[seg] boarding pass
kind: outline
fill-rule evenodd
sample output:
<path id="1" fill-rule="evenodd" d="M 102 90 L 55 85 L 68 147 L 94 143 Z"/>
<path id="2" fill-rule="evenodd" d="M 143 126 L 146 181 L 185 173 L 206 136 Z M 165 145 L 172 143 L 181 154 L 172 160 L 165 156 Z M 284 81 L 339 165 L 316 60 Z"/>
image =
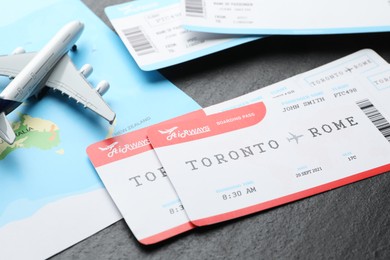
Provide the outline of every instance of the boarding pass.
<path id="1" fill-rule="evenodd" d="M 387 68 L 388 63 L 374 51 L 370 49 L 364 49 L 329 63 L 309 71 L 305 72 L 263 88 L 257 90 L 227 101 L 208 107 L 204 109 L 207 114 L 217 113 L 223 111 L 228 110 L 264 100 L 266 98 L 277 99 L 283 97 L 294 95 L 298 92 L 313 89 L 324 89 L 337 85 L 338 82 L 343 82 L 348 78 L 356 75 L 360 75 L 368 77 L 373 81 L 376 77 L 371 75 L 375 75 L 375 71 L 380 71 Z M 381 91 L 374 92 L 378 98 L 382 98 Z"/>
<path id="2" fill-rule="evenodd" d="M 88 147 L 87 152 L 90 159 L 97 171 L 104 184 L 134 235 L 140 243 L 147 245 L 153 244 L 192 229 L 194 226 L 189 220 L 186 214 L 183 206 L 168 178 L 164 169 L 161 165 L 147 137 L 147 128 L 142 129 L 96 143 Z M 187 114 L 185 118 L 197 118 L 205 115 L 201 109 L 192 113 Z M 180 120 L 180 116 L 171 120 L 176 121 Z"/>
<path id="3" fill-rule="evenodd" d="M 341 1 L 333 0 L 323 1 L 301 0 L 292 1 L 276 0 L 271 1 L 261 0 L 182 0 L 182 9 L 185 16 L 184 23 L 187 29 L 197 31 L 220 33 L 249 34 L 271 35 L 276 34 L 324 34 L 347 33 L 381 32 L 390 30 L 390 2 L 387 0 L 345 0 Z"/>
<path id="4" fill-rule="evenodd" d="M 186 214 L 184 206 L 177 195 L 165 171 L 146 137 L 148 129 L 143 129 L 132 132 L 93 144 L 88 149 L 88 155 L 104 184 L 136 238 L 143 244 L 153 244 L 193 228 Z M 298 76 L 304 78 L 304 74 L 311 79 L 320 79 L 331 73 L 339 73 L 341 80 L 347 76 L 339 72 L 345 70 L 347 65 L 351 69 L 349 73 L 353 75 L 362 74 L 385 67 L 387 63 L 377 54 L 370 50 L 363 50 Z M 256 102 L 268 96 L 275 99 L 295 94 L 286 88 L 292 84 L 281 82 L 246 95 L 220 104 L 220 108 L 214 106 L 190 114 L 186 117 L 196 118 L 205 116 L 205 113 L 212 114 Z M 296 82 L 301 81 L 294 77 L 292 81 Z M 370 66 L 362 66 L 369 62 Z M 182 117 L 173 120 L 183 120 Z"/>
<path id="5" fill-rule="evenodd" d="M 279 99 L 265 99 L 261 102 L 211 115 L 199 119 L 153 127 L 148 132 L 149 138 L 192 223 L 198 226 L 213 224 L 259 211 L 303 198 L 385 172 L 390 170 L 390 128 L 388 112 L 383 101 L 376 99 L 369 89 L 378 89 L 366 79 L 356 76 L 325 90 L 314 89 Z M 382 73 L 383 78 L 390 77 L 389 66 L 386 73 Z M 390 91 L 380 91 L 389 99 Z"/>
<path id="6" fill-rule="evenodd" d="M 105 11 L 115 29 L 125 45 L 141 69 L 146 71 L 159 69 L 187 61 L 254 40 L 260 37 L 247 37 L 227 35 L 218 35 L 206 33 L 191 32 L 182 27 L 182 14 L 180 0 L 138 0 L 127 3 L 108 7 Z"/>

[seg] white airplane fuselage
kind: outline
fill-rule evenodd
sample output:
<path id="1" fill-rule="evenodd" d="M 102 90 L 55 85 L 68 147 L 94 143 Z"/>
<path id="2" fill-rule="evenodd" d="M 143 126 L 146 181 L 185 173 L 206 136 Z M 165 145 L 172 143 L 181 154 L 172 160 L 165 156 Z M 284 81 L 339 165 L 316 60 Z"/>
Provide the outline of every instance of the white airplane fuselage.
<path id="1" fill-rule="evenodd" d="M 33 95 L 38 93 L 45 85 L 47 79 L 51 71 L 61 58 L 68 53 L 68 52 L 75 44 L 82 33 L 84 26 L 82 22 L 75 21 L 66 25 L 48 42 L 8 85 L 0 94 L 0 99 L 9 101 L 9 105 L 5 107 L 2 107 L 0 113 L 3 112 L 7 114 L 11 112 L 28 98 Z"/>

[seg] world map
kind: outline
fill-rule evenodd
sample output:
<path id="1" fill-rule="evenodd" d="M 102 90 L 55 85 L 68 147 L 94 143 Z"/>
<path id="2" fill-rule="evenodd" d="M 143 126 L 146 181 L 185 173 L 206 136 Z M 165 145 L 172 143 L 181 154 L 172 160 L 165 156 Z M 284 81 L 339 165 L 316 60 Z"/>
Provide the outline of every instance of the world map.
<path id="1" fill-rule="evenodd" d="M 15 122 L 11 125 L 16 135 L 15 141 L 11 146 L 2 140 L 0 140 L 0 160 L 5 159 L 9 154 L 18 149 L 38 148 L 44 150 L 52 149 L 60 144 L 60 130 L 56 124 L 50 121 L 39 118 L 35 118 L 30 116 L 26 114 L 20 114 L 20 121 Z M 64 152 L 63 150 L 59 150 L 56 152 L 60 154 Z"/>
<path id="2" fill-rule="evenodd" d="M 79 1 L 52 0 L 24 1 L 5 1 L 0 10 L 0 30 L 3 35 L 9 35 L 6 41 L 2 41 L 0 55 L 10 54 L 16 47 L 21 46 L 28 52 L 38 52 L 62 26 L 71 20 L 83 19 L 85 30 L 77 43 L 79 52 L 69 54 L 76 67 L 80 68 L 86 63 L 93 65 L 94 72 L 88 79 L 93 86 L 103 79 L 109 81 L 112 89 L 103 97 L 117 115 L 115 123 L 111 125 L 94 113 L 57 92 L 49 91 L 41 98 L 28 100 L 7 116 L 16 134 L 16 140 L 11 146 L 0 140 L 0 254 L 6 259 L 10 257 L 27 258 L 17 254 L 51 248 L 65 248 L 71 244 L 57 246 L 65 237 L 74 239 L 76 230 L 82 233 L 90 232 L 92 225 L 77 220 L 81 217 L 91 214 L 95 215 L 92 223 L 100 228 L 109 224 L 113 219 L 107 216 L 112 213 L 102 214 L 103 206 L 86 204 L 84 208 L 77 204 L 67 203 L 77 197 L 99 199 L 94 192 L 103 190 L 104 186 L 86 154 L 86 149 L 89 145 L 115 135 L 122 134 L 200 109 L 198 104 L 157 72 L 142 72 L 125 49 L 121 40 Z M 7 77 L 0 77 L 0 92 L 8 85 L 11 80 Z M 60 216 L 55 208 L 66 205 L 67 213 Z M 101 205 L 112 203 L 107 194 Z M 65 233 L 61 228 L 68 225 L 74 227 Z M 47 243 L 49 237 L 60 237 L 61 239 Z M 32 255 L 28 258 L 46 258 L 50 255 L 40 256 Z M 17 14 L 10 15 L 9 10 L 18 9 Z M 111 66 L 106 61 L 112 61 L 116 66 Z M 13 250 L 20 247 L 25 250 Z"/>

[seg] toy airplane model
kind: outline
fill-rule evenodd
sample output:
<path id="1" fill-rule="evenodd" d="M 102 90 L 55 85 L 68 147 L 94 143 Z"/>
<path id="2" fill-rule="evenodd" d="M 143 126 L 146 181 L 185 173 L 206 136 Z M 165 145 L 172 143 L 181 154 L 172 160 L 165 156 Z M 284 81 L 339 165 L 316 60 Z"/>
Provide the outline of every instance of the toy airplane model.
<path id="1" fill-rule="evenodd" d="M 107 81 L 100 82 L 94 90 L 90 84 L 86 79 L 92 72 L 92 67 L 86 64 L 78 71 L 67 54 L 69 50 L 74 51 L 77 49 L 75 43 L 80 36 L 84 28 L 83 22 L 75 21 L 64 26 L 48 43 L 40 52 L 34 53 L 27 53 L 21 48 L 17 48 L 10 56 L 0 56 L 0 75 L 9 77 L 13 79 L 10 83 L 0 94 L 0 138 L 9 144 L 13 143 L 16 137 L 14 132 L 6 116 L 20 105 L 31 96 L 36 95 L 46 86 L 53 89 L 61 91 L 98 114 L 107 120 L 111 123 L 114 121 L 116 115 L 105 102 L 101 96 L 108 90 L 109 86 Z"/>

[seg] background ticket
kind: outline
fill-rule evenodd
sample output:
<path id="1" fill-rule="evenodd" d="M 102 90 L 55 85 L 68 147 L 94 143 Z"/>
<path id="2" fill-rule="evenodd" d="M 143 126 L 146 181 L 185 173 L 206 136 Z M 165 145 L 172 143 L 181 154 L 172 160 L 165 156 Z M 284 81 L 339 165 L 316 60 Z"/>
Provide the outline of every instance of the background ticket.
<path id="1" fill-rule="evenodd" d="M 247 37 L 227 35 L 219 35 L 195 32 L 191 32 L 185 29 L 182 25 L 182 14 L 180 0 L 144 0 L 140 1 L 132 1 L 128 3 L 113 6 L 106 8 L 106 13 L 115 29 L 125 45 L 141 69 L 147 71 L 154 70 L 173 65 L 200 57 L 228 48 L 251 41 L 258 39 L 260 37 Z"/>
<path id="2" fill-rule="evenodd" d="M 180 198 L 191 221 L 198 226 L 207 225 L 234 218 L 309 196 L 390 170 L 390 125 L 382 103 L 374 98 L 367 90 L 373 86 L 355 78 L 343 83 L 345 88 L 342 96 L 338 88 L 317 89 L 270 101 L 266 99 L 262 102 L 208 116 L 198 120 L 185 121 L 152 127 L 147 134 L 157 154 Z M 311 97 L 310 103 L 305 97 Z"/>
<path id="3" fill-rule="evenodd" d="M 249 34 L 259 34 L 263 35 L 272 34 L 324 34 L 347 33 L 378 32 L 390 30 L 390 4 L 388 0 L 345 0 L 341 1 L 335 0 L 320 1 L 304 0 L 286 1 L 280 0 L 184 0 L 182 6 L 185 16 L 184 23 L 187 29 L 198 31 L 220 33 Z"/>

